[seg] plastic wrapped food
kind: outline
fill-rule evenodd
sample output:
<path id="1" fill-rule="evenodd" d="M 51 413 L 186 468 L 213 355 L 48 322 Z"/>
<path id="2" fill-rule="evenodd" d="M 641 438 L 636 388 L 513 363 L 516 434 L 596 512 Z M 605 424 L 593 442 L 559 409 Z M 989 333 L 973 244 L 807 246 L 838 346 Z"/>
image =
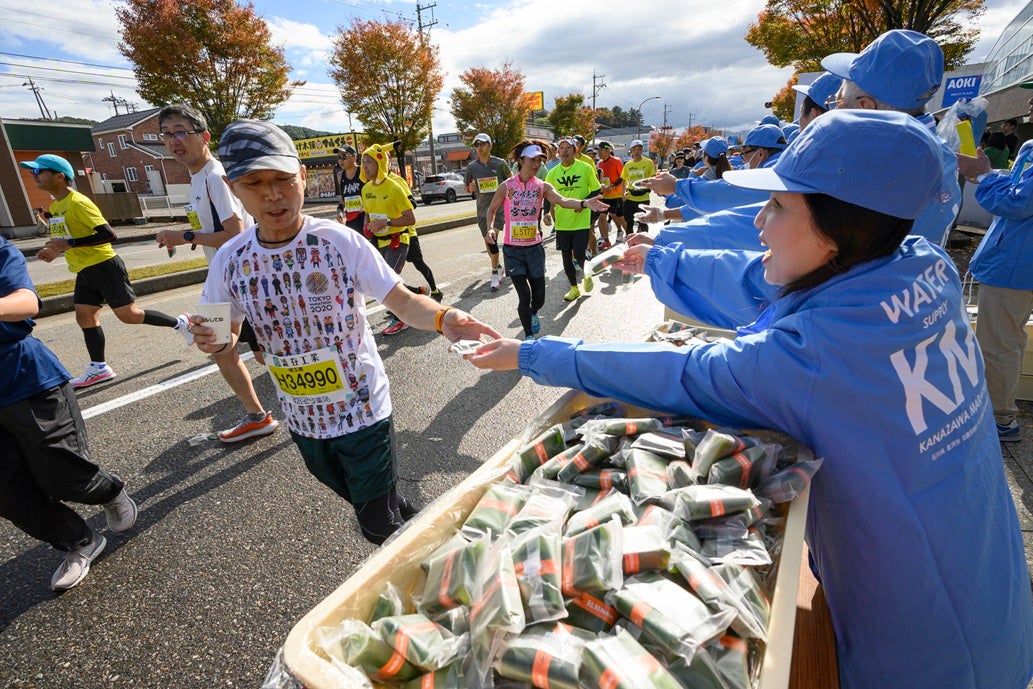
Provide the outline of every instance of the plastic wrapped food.
<path id="1" fill-rule="evenodd" d="M 671 462 L 667 466 L 667 481 L 670 488 L 678 488 L 696 484 L 697 480 L 691 469 L 691 465 L 687 461 L 681 460 L 676 460 Z"/>
<path id="2" fill-rule="evenodd" d="M 626 525 L 634 524 L 636 519 L 630 499 L 622 493 L 616 492 L 611 492 L 590 507 L 575 513 L 568 519 L 564 535 L 570 537 L 602 524 L 615 516 L 619 517 L 621 522 Z"/>
<path id="3" fill-rule="evenodd" d="M 745 511 L 761 504 L 752 492 L 733 487 L 716 484 L 717 485 L 695 485 L 672 490 L 665 494 L 661 503 L 685 521 L 696 521 Z"/>
<path id="4" fill-rule="evenodd" d="M 695 534 L 689 527 L 685 521 L 678 517 L 671 511 L 657 505 L 645 505 L 637 507 L 639 516 L 636 525 L 641 526 L 655 525 L 660 528 L 669 542 L 681 544 L 695 551 L 699 551 L 703 546 Z"/>
<path id="5" fill-rule="evenodd" d="M 477 540 L 438 555 L 429 561 L 426 581 L 419 603 L 420 611 L 431 617 L 462 605 L 470 605 L 473 596 L 472 589 L 479 561 L 487 549 L 486 541 L 487 535 Z"/>
<path id="6" fill-rule="evenodd" d="M 730 689 L 716 661 L 709 650 L 705 647 L 697 650 L 690 662 L 683 658 L 678 658 L 668 665 L 669 672 L 680 682 L 683 687 L 690 687 L 694 689 Z"/>
<path id="7" fill-rule="evenodd" d="M 731 598 L 731 594 L 726 583 L 719 573 L 696 556 L 678 547 L 672 555 L 673 569 L 678 572 L 698 598 L 708 605 L 712 610 L 717 610 L 724 606 Z"/>
<path id="8" fill-rule="evenodd" d="M 585 472 L 573 477 L 572 482 L 578 486 L 594 488 L 607 492 L 613 489 L 625 493 L 628 489 L 628 482 L 627 473 L 620 469 L 601 469 L 601 470 Z"/>
<path id="9" fill-rule="evenodd" d="M 497 542 L 482 561 L 478 571 L 476 588 L 479 593 L 470 609 L 471 645 L 472 670 L 468 674 L 469 685 L 473 687 L 490 686 L 491 665 L 503 649 L 507 640 L 523 631 L 527 625 L 518 583 L 516 577 L 511 542 L 508 537 Z"/>
<path id="10" fill-rule="evenodd" d="M 641 449 L 631 449 L 626 458 L 626 468 L 629 480 L 630 496 L 636 505 L 641 505 L 645 503 L 657 503 L 669 489 L 667 478 L 667 462 L 657 454 Z"/>
<path id="11" fill-rule="evenodd" d="M 516 455 L 512 461 L 511 468 L 516 474 L 515 479 L 521 483 L 527 480 L 535 469 L 545 463 L 552 457 L 563 451 L 566 447 L 564 436 L 564 429 L 562 425 L 558 424 L 551 427 L 535 438 L 527 445 L 517 451 Z"/>
<path id="12" fill-rule="evenodd" d="M 601 637 L 585 645 L 582 662 L 581 679 L 585 686 L 612 689 L 681 689 L 681 686 L 673 676 L 626 631 L 617 629 L 614 635 Z"/>
<path id="13" fill-rule="evenodd" d="M 513 562 L 521 598 L 524 604 L 527 622 L 544 622 L 564 618 L 567 614 L 561 587 L 562 564 L 561 559 L 562 539 L 558 530 L 543 528 L 525 534 L 513 541 Z"/>
<path id="14" fill-rule="evenodd" d="M 645 573 L 625 579 L 624 587 L 611 595 L 612 603 L 622 615 L 638 626 L 655 642 L 677 656 L 691 658 L 695 648 L 721 636 L 735 617 L 735 613 L 730 610 L 715 611 L 682 586 L 656 573 Z"/>
<path id="15" fill-rule="evenodd" d="M 569 459 L 562 467 L 556 477 L 558 481 L 569 482 L 577 475 L 599 466 L 612 455 L 617 446 L 617 438 L 610 436 L 595 436 L 591 441 L 586 443 L 580 450 L 572 455 L 563 454 Z"/>
<path id="16" fill-rule="evenodd" d="M 437 615 L 432 616 L 432 620 L 452 634 L 456 636 L 466 634 L 470 631 L 469 626 L 469 608 L 466 606 L 460 606 L 446 611 Z"/>
<path id="17" fill-rule="evenodd" d="M 640 572 L 666 570 L 670 560 L 670 551 L 666 545 L 666 541 L 660 528 L 656 526 L 626 526 L 623 531 L 623 570 L 625 575 L 632 575 Z"/>
<path id="18" fill-rule="evenodd" d="M 582 593 L 567 600 L 566 606 L 568 614 L 564 622 L 579 628 L 594 632 L 608 632 L 619 618 L 619 614 L 616 609 L 602 598 L 588 593 Z"/>
<path id="19" fill-rule="evenodd" d="M 624 436 L 631 436 L 657 430 L 662 427 L 662 422 L 656 418 L 609 418 L 590 421 L 579 428 L 578 433 L 586 439 L 597 435 Z"/>
<path id="20" fill-rule="evenodd" d="M 403 689 L 467 689 L 467 685 L 464 679 L 463 664 L 462 660 L 456 660 L 446 667 L 412 680 L 403 685 Z"/>
<path id="21" fill-rule="evenodd" d="M 717 574 L 724 580 L 730 593 L 737 604 L 738 619 L 731 624 L 732 628 L 740 637 L 750 637 L 766 640 L 766 631 L 770 620 L 771 610 L 771 602 L 754 570 L 748 567 L 725 563 L 715 568 Z"/>
<path id="22" fill-rule="evenodd" d="M 507 532 L 514 534 L 521 534 L 545 525 L 556 524 L 561 530 L 568 516 L 584 492 L 582 488 L 541 479 L 533 478 L 531 485 L 533 490 L 520 510 L 507 526 Z"/>
<path id="23" fill-rule="evenodd" d="M 384 591 L 378 597 L 377 602 L 370 616 L 369 623 L 371 624 L 382 617 L 403 615 L 407 612 L 403 597 L 400 589 L 392 583 L 388 582 Z"/>
<path id="24" fill-rule="evenodd" d="M 821 466 L 823 460 L 820 458 L 800 461 L 776 473 L 760 484 L 755 490 L 755 494 L 776 504 L 787 502 L 794 500 L 810 482 L 813 476 Z"/>
<path id="25" fill-rule="evenodd" d="M 709 429 L 695 448 L 692 464 L 693 469 L 698 479 L 705 479 L 708 475 L 712 464 L 718 460 L 731 455 L 757 443 L 753 438 L 749 440 L 713 429 Z"/>
<path id="26" fill-rule="evenodd" d="M 715 660 L 718 669 L 729 689 L 751 689 L 752 685 L 750 679 L 748 663 L 748 645 L 744 640 L 729 634 L 722 637 L 708 648 Z"/>
<path id="27" fill-rule="evenodd" d="M 744 489 L 749 488 L 756 484 L 756 480 L 759 472 L 754 471 L 754 465 L 758 464 L 768 456 L 768 450 L 761 446 L 753 446 L 716 461 L 711 466 L 707 476 L 707 483 L 715 484 L 716 483 L 734 486 Z"/>
<path id="28" fill-rule="evenodd" d="M 520 635 L 511 641 L 494 666 L 500 677 L 528 683 L 540 689 L 579 689 L 578 676 L 584 644 L 596 638 L 593 634 L 559 622 L 530 626 Z"/>
<path id="29" fill-rule="evenodd" d="M 447 665 L 455 659 L 462 645 L 463 638 L 453 636 L 421 613 L 406 615 L 382 618 L 373 624 L 373 630 L 388 644 L 408 661 L 425 672 L 437 670 Z"/>
<path id="30" fill-rule="evenodd" d="M 716 563 L 728 563 L 755 566 L 765 566 L 772 563 L 772 559 L 765 545 L 764 538 L 756 528 L 749 528 L 744 537 L 733 533 L 726 537 L 712 538 L 703 542 L 702 554 Z"/>
<path id="31" fill-rule="evenodd" d="M 531 489 L 523 485 L 503 482 L 490 485 L 461 528 L 462 533 L 472 539 L 490 532 L 494 538 L 501 535 L 513 517 L 518 513 L 529 496 Z"/>
<path id="32" fill-rule="evenodd" d="M 646 433 L 634 440 L 631 448 L 647 451 L 660 456 L 668 460 L 686 460 L 685 446 L 679 428 L 676 434 L 667 431 Z"/>
<path id="33" fill-rule="evenodd" d="M 361 670 L 371 679 L 379 681 L 389 680 L 396 681 L 408 680 L 421 674 L 422 670 L 415 666 L 377 635 L 369 626 L 358 620 L 348 619 L 333 628 L 320 628 L 319 633 L 319 645 L 328 656 Z"/>
<path id="34" fill-rule="evenodd" d="M 564 594 L 573 597 L 581 593 L 601 593 L 620 588 L 623 581 L 622 556 L 622 540 L 623 528 L 620 517 L 614 515 L 608 522 L 563 540 L 562 571 L 562 589 Z"/>
<path id="35" fill-rule="evenodd" d="M 574 508 L 575 513 L 583 511 L 592 507 L 612 493 L 612 491 L 604 491 L 597 489 L 585 488 L 585 492 L 578 500 Z"/>

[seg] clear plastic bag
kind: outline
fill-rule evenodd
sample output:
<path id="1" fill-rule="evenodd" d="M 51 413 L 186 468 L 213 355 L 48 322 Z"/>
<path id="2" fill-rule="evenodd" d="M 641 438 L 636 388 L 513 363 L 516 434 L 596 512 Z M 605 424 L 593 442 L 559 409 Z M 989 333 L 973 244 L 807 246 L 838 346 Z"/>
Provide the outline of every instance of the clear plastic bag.
<path id="1" fill-rule="evenodd" d="M 532 440 L 528 444 L 517 451 L 516 455 L 512 461 L 511 468 L 516 475 L 516 481 L 523 484 L 531 475 L 535 469 L 566 448 L 566 443 L 564 437 L 564 428 L 560 423 L 551 427 Z"/>
<path id="2" fill-rule="evenodd" d="M 670 488 L 667 478 L 667 461 L 658 455 L 644 449 L 631 449 L 626 458 L 626 468 L 629 479 L 630 497 L 637 506 L 648 503 L 659 503 L 662 497 Z"/>
<path id="3" fill-rule="evenodd" d="M 582 593 L 567 599 L 566 606 L 568 615 L 564 621 L 573 626 L 586 630 L 600 633 L 610 631 L 619 617 L 618 611 L 601 597 L 587 593 Z"/>
<path id="4" fill-rule="evenodd" d="M 579 474 L 571 480 L 575 485 L 593 488 L 607 492 L 611 490 L 616 490 L 620 492 L 626 492 L 628 489 L 628 482 L 627 473 L 621 469 L 599 469 L 601 470 L 592 471 Z"/>
<path id="5" fill-rule="evenodd" d="M 686 450 L 684 441 L 682 437 L 681 429 L 670 429 L 678 433 L 666 432 L 653 432 L 644 434 L 634 440 L 631 446 L 634 449 L 644 450 L 660 456 L 667 460 L 684 460 L 686 456 Z"/>
<path id="6" fill-rule="evenodd" d="M 382 617 L 403 615 L 408 612 L 400 589 L 392 583 L 388 582 L 385 587 L 385 591 L 378 596 L 377 602 L 370 616 L 369 623 L 371 624 Z"/>
<path id="7" fill-rule="evenodd" d="M 471 686 L 483 687 L 490 685 L 491 667 L 509 639 L 523 631 L 527 623 L 514 564 L 511 539 L 507 537 L 496 542 L 481 561 L 476 578 L 476 599 L 470 608 L 471 650 L 473 663 L 470 680 Z"/>
<path id="8" fill-rule="evenodd" d="M 488 547 L 488 535 L 486 534 L 477 540 L 440 554 L 430 559 L 427 566 L 427 576 L 422 595 L 419 601 L 419 610 L 429 617 L 433 617 L 454 608 L 471 604 L 473 597 L 473 590 L 474 579 L 481 559 Z"/>
<path id="9" fill-rule="evenodd" d="M 528 623 L 554 621 L 567 616 L 562 589 L 562 538 L 557 527 L 543 527 L 516 537 L 513 542 L 513 553 L 514 569 L 525 610 L 525 616 Z"/>
<path id="10" fill-rule="evenodd" d="M 584 645 L 595 638 L 595 634 L 560 623 L 547 623 L 530 626 L 520 635 L 512 640 L 495 664 L 496 671 L 501 677 L 530 684 L 541 689 L 579 689 L 578 677 Z"/>
<path id="11" fill-rule="evenodd" d="M 360 620 L 348 619 L 334 627 L 323 627 L 316 631 L 319 647 L 331 658 L 363 671 L 368 678 L 377 681 L 406 681 L 422 674 L 422 670 L 406 660 L 404 656 L 387 643 L 371 628 Z"/>
<path id="12" fill-rule="evenodd" d="M 570 537 L 596 527 L 608 521 L 615 516 L 619 517 L 621 523 L 627 525 L 634 524 L 636 519 L 633 507 L 629 497 L 614 490 L 588 508 L 575 513 L 568 519 L 564 535 Z"/>
<path id="13" fill-rule="evenodd" d="M 507 532 L 516 535 L 547 525 L 556 524 L 562 529 L 568 516 L 584 492 L 583 488 L 536 478 L 532 478 L 530 485 L 532 490 L 527 500 L 516 515 L 507 526 Z"/>
<path id="14" fill-rule="evenodd" d="M 799 461 L 776 473 L 758 486 L 754 492 L 757 496 L 768 500 L 776 504 L 789 502 L 795 499 L 811 481 L 823 462 L 822 458 Z"/>
<path id="15" fill-rule="evenodd" d="M 613 515 L 611 519 L 605 523 L 563 540 L 562 573 L 562 590 L 565 595 L 573 597 L 581 593 L 603 593 L 620 588 L 623 582 L 622 551 L 623 526 L 620 517 Z"/>
<path id="16" fill-rule="evenodd" d="M 646 571 L 659 571 L 666 570 L 669 564 L 671 554 L 663 533 L 659 527 L 650 525 L 644 526 L 626 526 L 623 531 L 623 570 L 626 577 Z"/>
<path id="17" fill-rule="evenodd" d="M 586 644 L 583 654 L 581 680 L 586 687 L 605 687 L 609 689 L 682 689 L 677 680 L 643 646 L 624 630 L 618 628 L 613 635 L 604 636 Z"/>
<path id="18" fill-rule="evenodd" d="M 660 505 L 669 509 L 679 517 L 689 522 L 742 512 L 761 504 L 752 492 L 729 486 L 716 485 L 695 485 L 672 490 L 664 495 Z"/>
<path id="19" fill-rule="evenodd" d="M 372 628 L 383 640 L 402 655 L 405 659 L 425 672 L 430 672 L 441 668 L 452 662 L 459 654 L 466 640 L 464 636 L 454 636 L 422 614 L 414 614 L 383 618 L 375 622 Z"/>
<path id="20" fill-rule="evenodd" d="M 579 451 L 571 455 L 565 455 L 568 461 L 562 467 L 556 477 L 558 481 L 569 482 L 578 474 L 592 469 L 599 466 L 612 455 L 617 446 L 617 437 L 597 434 L 592 437 L 591 441 L 584 444 Z"/>
<path id="21" fill-rule="evenodd" d="M 489 486 L 482 497 L 472 511 L 461 529 L 462 533 L 469 538 L 474 539 L 489 533 L 496 537 L 502 534 L 513 517 L 518 514 L 531 493 L 531 488 L 523 485 L 506 482 L 499 482 Z"/>

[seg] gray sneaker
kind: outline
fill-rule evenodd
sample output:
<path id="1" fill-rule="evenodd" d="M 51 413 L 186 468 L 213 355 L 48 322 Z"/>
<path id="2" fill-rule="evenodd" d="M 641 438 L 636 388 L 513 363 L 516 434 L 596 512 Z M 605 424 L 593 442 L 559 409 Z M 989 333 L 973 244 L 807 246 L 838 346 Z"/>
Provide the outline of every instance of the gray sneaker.
<path id="1" fill-rule="evenodd" d="M 106 519 L 108 528 L 115 533 L 121 533 L 131 529 L 137 519 L 138 509 L 136 503 L 131 499 L 123 488 L 116 498 L 102 506 Z M 112 475 L 117 479 L 117 475 Z"/>
<path id="2" fill-rule="evenodd" d="M 102 553 L 106 545 L 106 538 L 97 532 L 91 532 L 91 540 L 86 544 L 78 547 L 67 553 L 64 561 L 57 569 L 52 577 L 51 588 L 55 591 L 65 591 L 79 584 L 88 573 L 92 562 Z"/>

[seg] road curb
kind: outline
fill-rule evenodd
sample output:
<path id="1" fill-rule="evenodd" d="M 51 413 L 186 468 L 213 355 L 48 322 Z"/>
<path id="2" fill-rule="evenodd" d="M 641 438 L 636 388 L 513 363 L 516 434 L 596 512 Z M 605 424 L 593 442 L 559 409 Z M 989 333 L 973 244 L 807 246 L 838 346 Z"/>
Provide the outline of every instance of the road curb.
<path id="1" fill-rule="evenodd" d="M 134 281 L 133 287 L 137 297 L 201 283 L 207 278 L 208 267 L 182 271 Z M 74 310 L 72 293 L 50 297 L 44 298 L 38 317 L 45 317 Z M 442 222 L 418 226 L 418 235 L 427 235 L 470 224 L 476 221 L 475 214 Z M 153 240 L 156 233 L 123 238 L 117 237 L 114 244 Z M 28 255 L 34 255 L 34 251 Z"/>

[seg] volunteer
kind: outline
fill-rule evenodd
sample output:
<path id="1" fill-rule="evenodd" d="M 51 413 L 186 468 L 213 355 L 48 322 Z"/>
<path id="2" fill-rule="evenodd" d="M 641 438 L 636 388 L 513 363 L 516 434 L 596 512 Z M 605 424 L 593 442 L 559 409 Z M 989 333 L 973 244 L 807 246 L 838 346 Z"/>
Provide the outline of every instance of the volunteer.
<path id="1" fill-rule="evenodd" d="M 678 348 L 658 343 L 590 345 L 548 337 L 534 342 L 499 341 L 483 346 L 467 358 L 480 367 L 519 370 L 540 383 L 570 387 L 667 412 L 698 415 L 724 426 L 777 429 L 812 447 L 825 462 L 813 480 L 806 537 L 834 624 L 842 689 L 1024 689 L 1033 675 L 1033 604 L 1021 533 L 1005 475 L 980 355 L 964 309 L 960 278 L 947 254 L 921 237 L 908 236 L 913 221 L 942 186 L 940 142 L 923 124 L 903 113 L 836 109 L 812 123 L 771 169 L 727 172 L 729 183 L 772 192 L 756 222 L 767 253 L 687 251 L 643 246 L 630 248 L 621 264 L 629 271 L 641 270 L 687 303 L 721 301 L 726 309 L 725 327 L 741 326 L 736 340 Z M 758 287 L 763 281 L 782 287 L 775 299 Z"/>

